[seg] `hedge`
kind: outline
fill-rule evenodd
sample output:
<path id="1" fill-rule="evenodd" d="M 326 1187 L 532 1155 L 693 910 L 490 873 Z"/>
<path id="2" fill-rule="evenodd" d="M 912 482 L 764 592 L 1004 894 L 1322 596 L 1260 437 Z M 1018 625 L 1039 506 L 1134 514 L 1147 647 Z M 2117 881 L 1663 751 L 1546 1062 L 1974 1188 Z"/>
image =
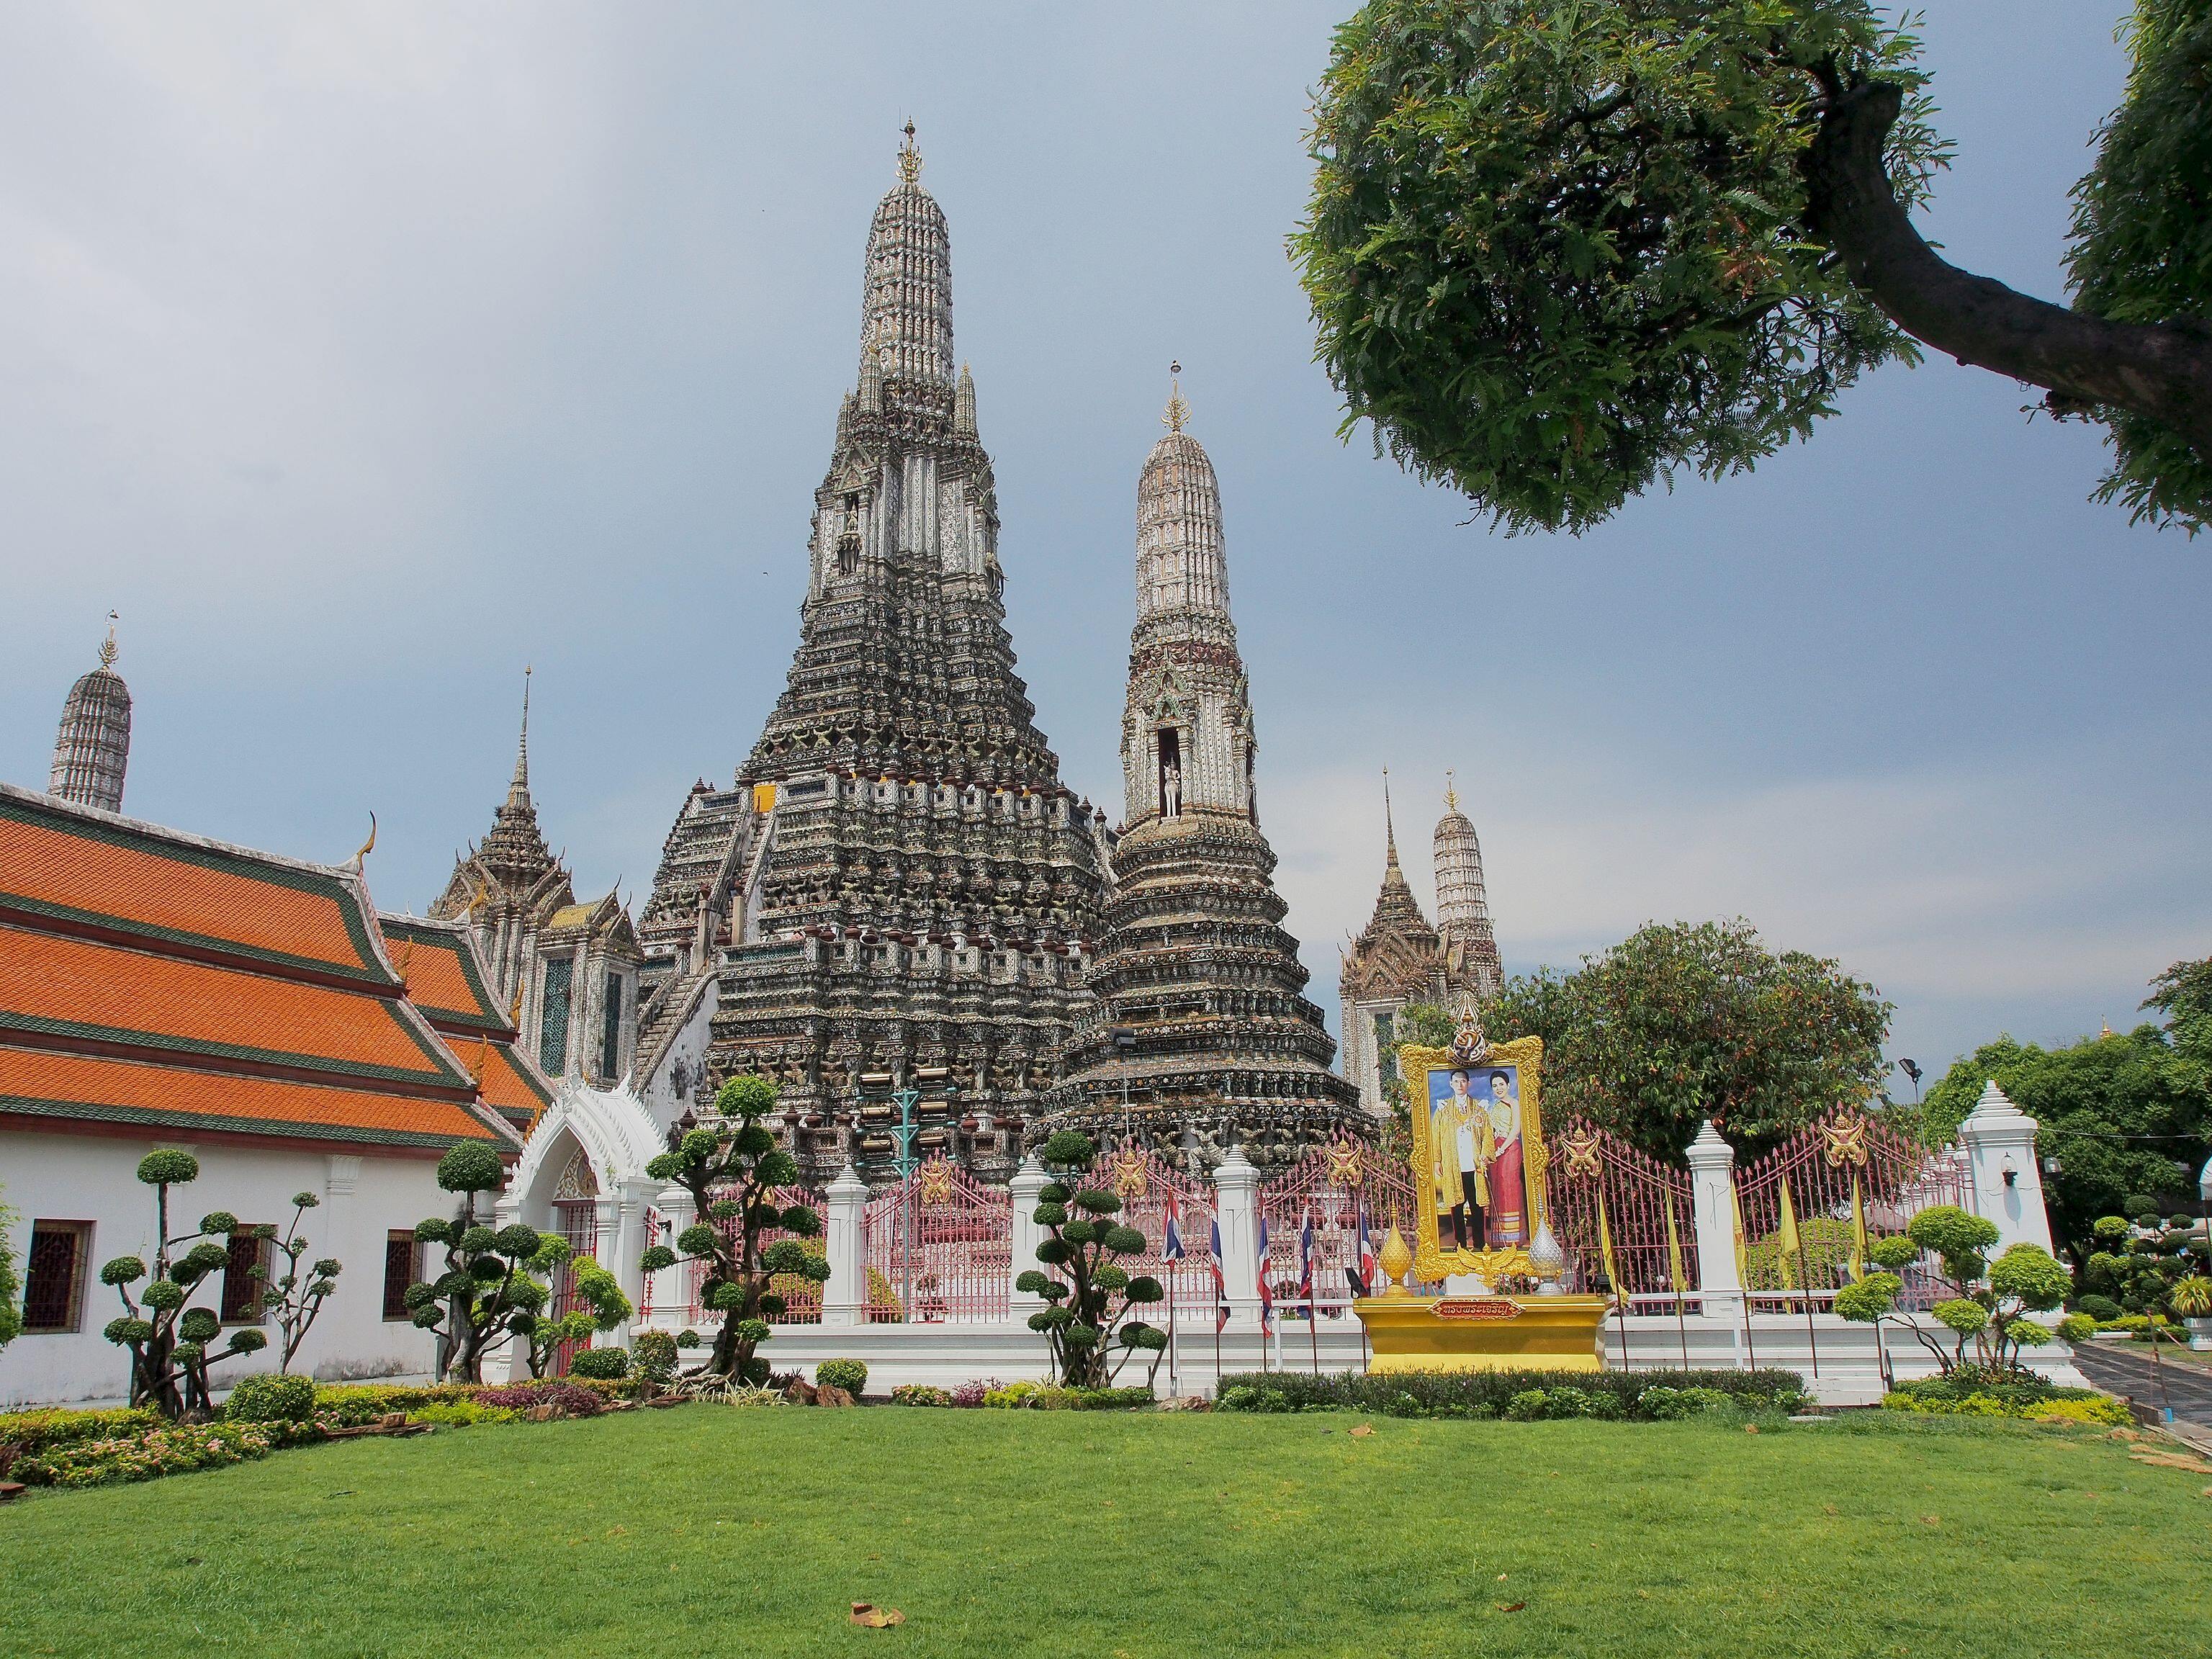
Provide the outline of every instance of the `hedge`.
<path id="1" fill-rule="evenodd" d="M 1216 1398 L 1221 1409 L 1273 1412 L 1352 1409 L 1397 1417 L 1491 1418 L 1577 1415 L 1644 1419 L 1683 1415 L 1679 1397 L 1699 1390 L 1744 1411 L 1799 1411 L 1808 1401 L 1801 1375 L 1783 1370 L 1724 1370 L 1583 1371 L 1503 1370 L 1463 1372 L 1401 1372 L 1382 1375 L 1279 1372 L 1233 1374 L 1222 1378 Z M 1538 1410 L 1526 1396 L 1546 1397 L 1560 1391 L 1553 1406 Z"/>

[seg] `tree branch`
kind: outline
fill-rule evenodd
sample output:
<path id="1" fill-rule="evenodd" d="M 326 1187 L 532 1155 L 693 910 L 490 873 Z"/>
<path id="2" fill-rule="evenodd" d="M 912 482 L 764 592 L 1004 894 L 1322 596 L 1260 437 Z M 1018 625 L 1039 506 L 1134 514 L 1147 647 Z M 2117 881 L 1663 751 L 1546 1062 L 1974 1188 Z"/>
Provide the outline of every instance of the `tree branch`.
<path id="1" fill-rule="evenodd" d="M 1838 91 L 1826 100 L 1820 126 L 1804 161 L 1810 227 L 1838 251 L 1853 281 L 1908 333 L 1955 358 L 2046 389 L 2054 412 L 2080 412 L 2083 405 L 2113 405 L 2157 422 L 2185 438 L 2201 455 L 2212 461 L 2212 337 L 2180 325 L 2118 324 L 2025 295 L 1996 281 L 1961 270 L 1942 258 L 1917 232 L 1893 188 L 1884 161 L 1884 143 L 1902 111 L 1903 90 L 1893 82 L 1875 81 Z"/>

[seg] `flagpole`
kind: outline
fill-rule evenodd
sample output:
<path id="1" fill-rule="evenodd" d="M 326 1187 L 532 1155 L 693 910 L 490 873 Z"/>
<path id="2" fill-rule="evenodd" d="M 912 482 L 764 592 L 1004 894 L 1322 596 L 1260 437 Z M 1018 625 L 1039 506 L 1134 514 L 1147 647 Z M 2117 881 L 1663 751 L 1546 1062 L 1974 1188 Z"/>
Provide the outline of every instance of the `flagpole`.
<path id="1" fill-rule="evenodd" d="M 1171 1395 L 1181 1397 L 1176 1311 L 1174 1263 L 1163 1263 L 1166 1272 L 1166 1297 L 1168 1307 L 1168 1352 Z"/>
<path id="2" fill-rule="evenodd" d="M 1752 1291 L 1748 1279 L 1746 1235 L 1740 1194 L 1731 1181 L 1731 1198 L 1735 1226 L 1735 1243 L 1748 1361 L 1751 1370 L 1755 1373 L 1757 1370 L 1755 1339 L 1752 1320 Z"/>

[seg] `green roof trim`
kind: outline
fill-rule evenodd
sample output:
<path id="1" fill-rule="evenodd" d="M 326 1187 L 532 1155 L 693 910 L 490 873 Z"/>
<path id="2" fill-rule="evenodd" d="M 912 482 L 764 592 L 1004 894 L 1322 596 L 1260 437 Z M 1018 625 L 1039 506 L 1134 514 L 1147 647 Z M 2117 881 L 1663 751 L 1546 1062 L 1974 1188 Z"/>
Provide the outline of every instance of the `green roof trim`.
<path id="1" fill-rule="evenodd" d="M 431 1081 L 450 1088 L 471 1088 L 467 1075 L 445 1064 L 403 1020 L 399 1025 L 431 1062 L 431 1071 L 411 1070 L 375 1063 L 296 1054 L 27 1015 L 0 1009 L 0 1031 L 11 1030 L 112 1044 L 151 1054 L 189 1054 L 234 1060 L 287 1066 L 334 1076 L 416 1083 Z"/>
<path id="2" fill-rule="evenodd" d="M 0 1112 L 63 1120 L 88 1120 L 186 1130 L 216 1130 L 313 1139 L 346 1141 L 441 1149 L 465 1141 L 481 1141 L 497 1146 L 503 1144 L 486 1125 L 482 1134 L 467 1136 L 188 1112 L 165 1112 L 155 1109 L 0 1094 Z"/>
<path id="3" fill-rule="evenodd" d="M 380 967 L 344 963 L 248 945 L 233 939 L 171 928 L 105 911 L 87 910 L 9 892 L 0 892 L 0 919 L 11 911 L 26 917 L 75 924 L 138 939 L 200 948 L 213 953 L 281 968 L 295 968 L 378 988 L 394 988 L 400 983 L 396 975 L 386 975 Z"/>

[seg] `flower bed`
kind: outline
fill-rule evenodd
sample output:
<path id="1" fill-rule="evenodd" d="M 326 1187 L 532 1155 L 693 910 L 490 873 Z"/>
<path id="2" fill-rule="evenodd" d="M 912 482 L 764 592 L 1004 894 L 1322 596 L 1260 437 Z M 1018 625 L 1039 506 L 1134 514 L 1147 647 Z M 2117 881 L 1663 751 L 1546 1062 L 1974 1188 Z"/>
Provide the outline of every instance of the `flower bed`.
<path id="1" fill-rule="evenodd" d="M 2133 1420 L 2124 1403 L 2092 1390 L 2057 1386 L 2031 1375 L 1995 1376 L 1970 1368 L 1950 1374 L 1901 1383 L 1882 1400 L 1884 1409 L 1934 1415 L 1996 1417 L 2051 1423 L 2126 1427 Z"/>
<path id="2" fill-rule="evenodd" d="M 167 1425 L 123 1436 L 82 1439 L 54 1447 L 16 1462 L 13 1475 L 26 1484 L 76 1488 L 142 1480 L 264 1457 L 283 1440 L 276 1425 L 212 1424 Z"/>
<path id="3" fill-rule="evenodd" d="M 1801 1410 L 1808 1400 L 1800 1375 L 1786 1370 L 1729 1371 L 1577 1372 L 1503 1370 L 1470 1372 L 1404 1372 L 1377 1376 L 1355 1373 L 1320 1376 L 1279 1372 L 1224 1376 L 1217 1399 L 1222 1410 L 1272 1413 L 1352 1409 L 1402 1418 L 1504 1419 L 1516 1421 L 1576 1417 L 1650 1421 L 1697 1416 L 1711 1411 L 1787 1413 Z"/>

